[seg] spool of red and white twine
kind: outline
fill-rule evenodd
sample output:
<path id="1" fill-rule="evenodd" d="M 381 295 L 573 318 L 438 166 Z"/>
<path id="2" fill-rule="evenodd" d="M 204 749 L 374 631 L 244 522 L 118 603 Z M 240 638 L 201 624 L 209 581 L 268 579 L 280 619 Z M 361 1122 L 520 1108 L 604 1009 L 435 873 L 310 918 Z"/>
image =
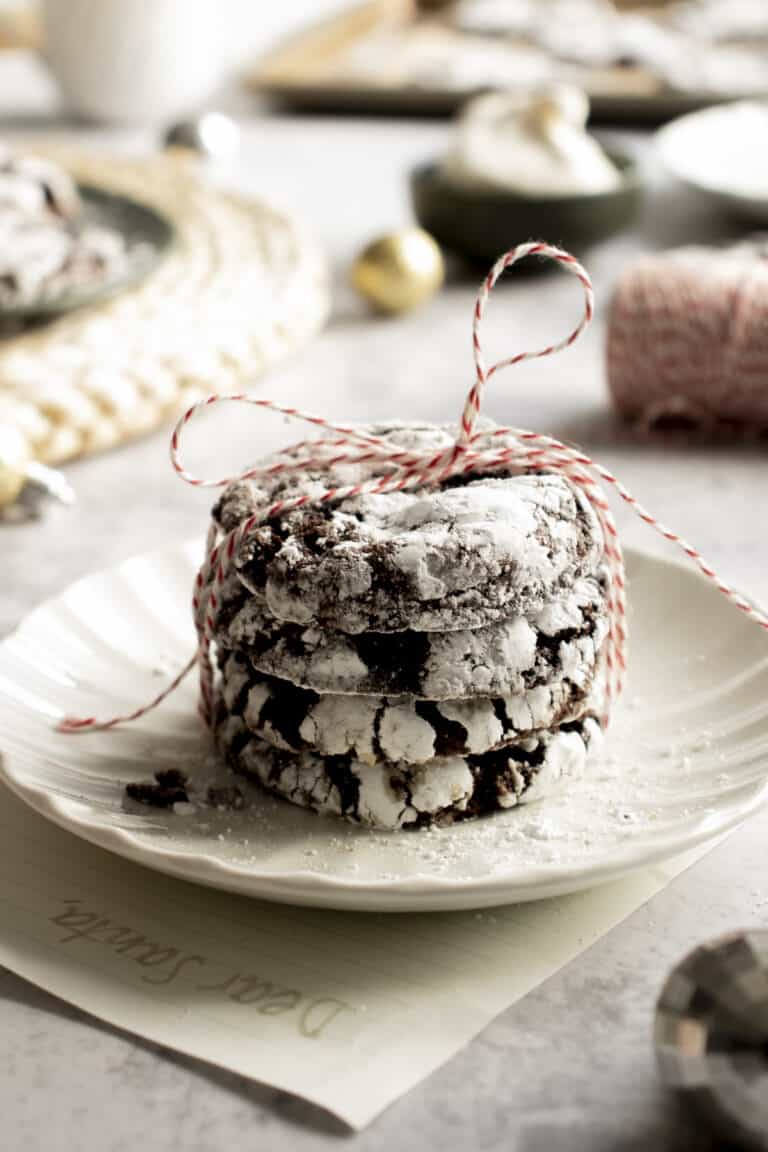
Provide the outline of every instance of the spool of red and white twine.
<path id="1" fill-rule="evenodd" d="M 641 432 L 675 431 L 713 435 L 764 435 L 768 430 L 768 390 L 765 385 L 768 368 L 768 247 L 764 238 L 721 248 L 689 247 L 641 255 L 624 269 L 616 287 L 608 316 L 606 355 L 607 378 L 612 399 L 619 413 Z"/>
<path id="2" fill-rule="evenodd" d="M 768 631 L 768 619 L 719 578 L 698 551 L 648 513 L 612 473 L 581 451 L 550 436 L 520 428 L 504 427 L 475 431 L 486 383 L 500 369 L 560 351 L 574 343 L 593 317 L 593 290 L 588 274 L 572 255 L 548 244 L 530 242 L 515 247 L 499 259 L 483 282 L 475 304 L 473 324 L 474 382 L 465 401 L 455 442 L 439 452 L 425 453 L 402 450 L 353 426 L 338 424 L 273 401 L 243 394 L 210 397 L 190 407 L 178 421 L 171 438 L 170 453 L 174 469 L 185 482 L 198 487 L 222 487 L 238 479 L 266 479 L 281 474 L 328 468 L 338 464 L 363 464 L 374 471 L 372 478 L 354 485 L 284 499 L 260 511 L 220 538 L 215 524 L 208 531 L 204 562 L 194 582 L 193 611 L 198 639 L 198 650 L 172 682 L 152 700 L 128 714 L 104 719 L 95 717 L 65 718 L 57 727 L 67 733 L 108 729 L 143 716 L 169 696 L 198 662 L 200 677 L 200 711 L 207 725 L 212 722 L 214 677 L 211 654 L 221 587 L 243 540 L 263 522 L 307 504 L 323 504 L 361 495 L 437 485 L 454 475 L 508 470 L 521 473 L 544 470 L 563 474 L 577 487 L 594 510 L 603 530 L 609 578 L 608 597 L 609 630 L 606 642 L 607 688 L 606 718 L 621 690 L 626 664 L 626 618 L 625 573 L 618 531 L 601 481 L 611 486 L 644 522 L 677 546 L 736 606 Z M 538 351 L 520 353 L 486 367 L 480 343 L 481 323 L 490 292 L 505 270 L 527 255 L 551 259 L 576 276 L 585 292 L 584 315 L 576 328 L 563 340 Z M 199 410 L 218 403 L 244 403 L 306 422 L 328 432 L 328 436 L 295 444 L 251 469 L 218 480 L 192 476 L 180 462 L 180 433 Z"/>

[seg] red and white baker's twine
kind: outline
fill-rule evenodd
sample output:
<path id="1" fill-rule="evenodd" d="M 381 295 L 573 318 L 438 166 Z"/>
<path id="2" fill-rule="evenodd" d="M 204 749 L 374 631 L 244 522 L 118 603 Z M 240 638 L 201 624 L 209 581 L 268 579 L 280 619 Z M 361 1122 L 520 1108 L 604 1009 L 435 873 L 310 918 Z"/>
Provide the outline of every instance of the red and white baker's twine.
<path id="1" fill-rule="evenodd" d="M 361 495 L 437 485 L 454 475 L 491 472 L 502 469 L 524 472 L 544 470 L 563 474 L 583 493 L 602 526 L 609 577 L 608 604 L 609 630 L 606 642 L 607 711 L 620 692 L 625 669 L 626 623 L 625 574 L 618 532 L 600 480 L 609 484 L 646 524 L 677 545 L 736 606 L 768 631 L 768 620 L 719 578 L 697 551 L 647 512 L 611 472 L 577 449 L 554 438 L 520 428 L 501 427 L 475 432 L 485 384 L 500 369 L 534 358 L 547 356 L 572 345 L 590 321 L 593 313 L 593 289 L 587 272 L 569 253 L 543 243 L 526 243 L 513 248 L 498 260 L 483 283 L 475 305 L 473 327 L 475 378 L 464 405 L 456 440 L 450 447 L 431 453 L 404 450 L 353 426 L 338 424 L 265 399 L 245 395 L 211 396 L 189 408 L 178 422 L 171 438 L 170 454 L 175 472 L 189 484 L 201 487 L 223 487 L 237 479 L 266 478 L 313 469 L 330 469 L 339 464 L 364 464 L 374 469 L 373 477 L 359 483 L 284 499 L 254 514 L 219 540 L 217 527 L 212 524 L 206 541 L 205 560 L 195 580 L 193 610 L 198 639 L 198 651 L 170 684 L 151 701 L 127 715 L 100 720 L 95 717 L 65 718 L 58 728 L 67 733 L 108 729 L 139 717 L 153 709 L 175 690 L 197 661 L 200 672 L 200 711 L 209 725 L 213 714 L 213 671 L 211 651 L 222 585 L 243 540 L 265 521 L 307 504 L 323 504 Z M 586 304 L 581 322 L 567 338 L 540 351 L 520 353 L 486 368 L 481 351 L 480 327 L 490 292 L 504 271 L 526 255 L 553 259 L 581 281 Z M 179 449 L 181 431 L 201 408 L 224 402 L 245 403 L 310 423 L 334 435 L 301 442 L 275 454 L 269 461 L 235 475 L 213 480 L 193 476 L 181 463 Z"/>

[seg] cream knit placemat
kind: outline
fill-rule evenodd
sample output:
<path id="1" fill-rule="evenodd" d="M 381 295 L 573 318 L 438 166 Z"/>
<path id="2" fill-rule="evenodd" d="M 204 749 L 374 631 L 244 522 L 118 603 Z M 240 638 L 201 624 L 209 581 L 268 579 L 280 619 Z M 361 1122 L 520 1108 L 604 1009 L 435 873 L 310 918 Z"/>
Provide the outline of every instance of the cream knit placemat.
<path id="1" fill-rule="evenodd" d="M 47 142 L 32 149 L 62 163 L 82 181 L 103 186 L 144 201 L 169 217 L 178 231 L 173 251 L 139 287 L 96 306 L 79 310 L 40 328 L 28 328 L 0 338 L 0 421 L 21 428 L 35 457 L 49 464 L 106 448 L 148 431 L 205 393 L 238 389 L 314 335 L 326 319 L 328 308 L 326 269 L 318 249 L 290 219 L 253 200 L 210 186 L 188 154 L 173 152 L 138 160 L 98 153 L 82 154 L 58 143 Z"/>

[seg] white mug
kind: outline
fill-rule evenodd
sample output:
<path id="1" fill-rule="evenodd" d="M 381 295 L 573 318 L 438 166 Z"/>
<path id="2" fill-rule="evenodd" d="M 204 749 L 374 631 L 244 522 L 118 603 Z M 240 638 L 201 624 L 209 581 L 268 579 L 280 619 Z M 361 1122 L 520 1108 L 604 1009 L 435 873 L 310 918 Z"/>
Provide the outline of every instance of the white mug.
<path id="1" fill-rule="evenodd" d="M 96 120 L 131 122 L 157 122 L 171 120 L 200 109 L 220 79 L 227 66 L 227 36 L 231 37 L 226 0 L 43 0 L 46 59 L 67 104 L 73 111 Z"/>

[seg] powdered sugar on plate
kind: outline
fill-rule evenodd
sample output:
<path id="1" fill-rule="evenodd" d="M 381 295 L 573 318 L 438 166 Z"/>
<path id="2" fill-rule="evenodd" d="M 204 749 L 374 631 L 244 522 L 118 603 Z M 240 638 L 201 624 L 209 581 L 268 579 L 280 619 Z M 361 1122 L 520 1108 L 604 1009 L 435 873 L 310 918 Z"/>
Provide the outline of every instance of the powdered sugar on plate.
<path id="1" fill-rule="evenodd" d="M 478 875 L 521 874 L 568 860 L 584 866 L 621 846 L 672 828 L 698 810 L 706 815 L 707 805 L 702 806 L 702 787 L 709 787 L 713 779 L 726 788 L 730 781 L 725 753 L 709 748 L 712 739 L 698 728 L 683 728 L 673 745 L 634 729 L 630 755 L 626 750 L 625 726 L 589 757 L 586 772 L 561 794 L 455 826 L 387 832 L 356 828 L 334 817 L 302 812 L 231 772 L 213 750 L 180 759 L 176 766 L 187 775 L 190 801 L 181 823 L 175 813 L 155 812 L 128 805 L 155 834 L 165 836 L 185 851 L 211 849 L 241 867 L 258 869 L 271 859 L 284 857 L 287 842 L 292 844 L 291 856 L 299 855 L 302 870 L 336 878 L 365 872 L 366 878 L 377 882 L 444 877 L 469 881 Z M 212 789 L 226 789 L 234 785 L 242 792 L 242 810 L 211 806 L 206 799 Z M 623 707 L 624 716 L 646 712 L 642 700 L 630 697 Z M 167 764 L 167 748 L 157 746 L 154 757 Z M 379 854 L 388 861 L 371 870 L 371 858 Z"/>
<path id="2" fill-rule="evenodd" d="M 747 818 L 768 796 L 768 646 L 766 636 L 712 587 L 681 566 L 628 550 L 631 651 L 629 685 L 615 712 L 602 754 L 589 760 L 584 778 L 562 795 L 460 825 L 423 832 L 373 832 L 295 808 L 230 775 L 215 756 L 197 717 L 195 685 L 190 677 L 167 704 L 135 725 L 75 738 L 54 732 L 55 717 L 99 691 L 119 708 L 132 704 L 162 657 L 185 659 L 193 639 L 193 628 L 167 633 L 158 629 L 158 619 L 177 620 L 199 558 L 199 543 L 162 551 L 127 568 L 98 574 L 67 594 L 64 610 L 57 600 L 40 607 L 0 649 L 0 724 L 3 734 L 2 778 L 35 809 L 74 833 L 147 866 L 195 881 L 263 898 L 366 910 L 428 910 L 508 903 L 574 891 L 684 851 Z M 185 815 L 123 802 L 124 785 L 163 769 L 187 772 L 193 785 L 185 801 L 198 809 Z M 242 790 L 242 810 L 207 804 L 208 787 L 236 785 Z"/>

